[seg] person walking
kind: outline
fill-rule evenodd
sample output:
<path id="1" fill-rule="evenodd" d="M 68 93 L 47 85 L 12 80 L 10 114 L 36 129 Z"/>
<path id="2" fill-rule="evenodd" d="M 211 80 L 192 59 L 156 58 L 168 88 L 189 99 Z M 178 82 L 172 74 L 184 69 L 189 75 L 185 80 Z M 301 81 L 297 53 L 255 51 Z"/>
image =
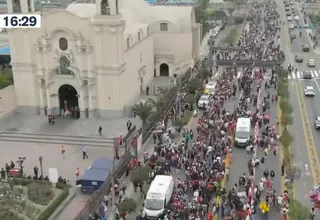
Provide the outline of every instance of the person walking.
<path id="1" fill-rule="evenodd" d="M 98 131 L 100 136 L 102 136 L 102 128 L 103 127 L 99 126 Z"/>
<path id="2" fill-rule="evenodd" d="M 61 146 L 61 153 L 64 160 L 65 157 L 65 147 L 63 146 Z"/>
<path id="3" fill-rule="evenodd" d="M 80 172 L 78 166 L 76 170 L 76 174 L 77 180 L 79 178 L 79 174 Z"/>
<path id="4" fill-rule="evenodd" d="M 310 213 L 310 220 L 314 220 L 315 216 L 315 209 L 313 206 Z"/>
<path id="5" fill-rule="evenodd" d="M 82 147 L 83 159 L 87 159 L 88 158 L 87 151 L 86 147 L 84 146 Z"/>

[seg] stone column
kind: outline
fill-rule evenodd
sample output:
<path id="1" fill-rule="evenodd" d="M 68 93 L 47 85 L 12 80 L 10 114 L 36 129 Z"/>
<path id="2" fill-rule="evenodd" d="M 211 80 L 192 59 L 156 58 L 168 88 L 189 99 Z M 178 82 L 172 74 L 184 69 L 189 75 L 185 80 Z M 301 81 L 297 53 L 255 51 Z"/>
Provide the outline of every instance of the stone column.
<path id="1" fill-rule="evenodd" d="M 45 113 L 44 108 L 45 110 L 44 96 L 42 82 L 41 78 L 39 81 L 41 82 L 39 82 L 40 86 L 39 88 L 40 104 L 40 115 L 44 115 Z"/>
<path id="2" fill-rule="evenodd" d="M 84 104 L 84 90 L 83 86 L 84 88 L 83 84 L 81 87 L 80 85 L 80 90 L 78 96 L 79 94 L 78 98 L 80 111 L 80 118 L 83 119 L 84 119 L 86 114 L 85 115 L 86 107 Z"/>
<path id="3" fill-rule="evenodd" d="M 94 84 L 90 84 L 89 86 L 88 84 L 88 95 L 89 111 L 88 109 L 89 118 L 95 118 L 95 107 L 93 101 L 93 90 L 92 92 Z"/>
<path id="4" fill-rule="evenodd" d="M 50 91 L 48 87 L 48 84 L 46 87 L 46 92 L 47 106 L 47 113 L 48 115 L 52 114 L 52 107 L 51 102 Z"/>

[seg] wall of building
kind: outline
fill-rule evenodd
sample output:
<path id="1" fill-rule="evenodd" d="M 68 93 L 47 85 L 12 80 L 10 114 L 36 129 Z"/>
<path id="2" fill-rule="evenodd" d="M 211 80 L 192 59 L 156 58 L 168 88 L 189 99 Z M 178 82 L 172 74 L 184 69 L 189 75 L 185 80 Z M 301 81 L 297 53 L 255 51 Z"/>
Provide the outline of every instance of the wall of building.
<path id="1" fill-rule="evenodd" d="M 145 91 L 146 87 L 151 81 L 154 77 L 154 43 L 151 35 L 133 46 L 125 52 L 126 72 L 122 75 L 121 84 L 121 88 L 125 105 L 133 105 L 141 93 L 141 89 Z M 140 76 L 143 76 L 142 87 L 141 86 L 141 80 Z"/>
<path id="2" fill-rule="evenodd" d="M 180 33 L 176 33 L 164 32 L 156 33 L 152 36 L 154 36 L 154 43 L 156 62 L 156 73 L 158 77 L 160 73 L 160 65 L 165 62 L 169 67 L 170 76 L 173 76 L 174 73 L 177 73 L 176 68 L 183 62 L 187 60 L 192 57 L 192 35 L 191 30 L 190 32 Z"/>
<path id="3" fill-rule="evenodd" d="M 16 100 L 16 96 L 15 89 L 13 85 L 12 85 L 0 90 L 0 118 L 1 118 L 11 113 L 16 110 L 17 106 Z"/>

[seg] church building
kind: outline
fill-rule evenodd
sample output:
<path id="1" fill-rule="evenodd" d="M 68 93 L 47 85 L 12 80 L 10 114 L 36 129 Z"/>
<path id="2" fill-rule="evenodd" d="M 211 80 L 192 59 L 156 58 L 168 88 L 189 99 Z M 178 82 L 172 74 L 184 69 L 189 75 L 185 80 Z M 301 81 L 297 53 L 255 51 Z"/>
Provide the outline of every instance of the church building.
<path id="1" fill-rule="evenodd" d="M 181 74 L 198 60 L 200 44 L 200 25 L 195 23 L 195 15 L 193 7 L 163 6 L 151 6 L 143 0 L 98 0 L 94 3 L 72 3 L 66 8 L 39 12 L 35 11 L 33 0 L 7 0 L 8 13 L 42 13 L 41 28 L 37 29 L 12 29 L 8 30 L 11 54 L 11 58 L 18 111 L 23 113 L 60 115 L 73 108 L 80 108 L 80 117 L 99 117 L 108 118 L 121 117 L 127 114 L 154 77 L 165 77 Z"/>

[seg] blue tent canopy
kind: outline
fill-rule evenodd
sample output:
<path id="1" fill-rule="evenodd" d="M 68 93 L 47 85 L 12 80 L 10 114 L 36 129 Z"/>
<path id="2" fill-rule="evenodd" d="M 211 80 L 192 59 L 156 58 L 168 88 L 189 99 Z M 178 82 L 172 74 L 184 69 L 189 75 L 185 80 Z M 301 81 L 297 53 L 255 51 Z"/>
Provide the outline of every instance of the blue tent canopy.
<path id="1" fill-rule="evenodd" d="M 0 50 L 0 55 L 10 55 L 10 47 L 8 46 L 4 46 L 6 47 L 1 47 Z"/>

